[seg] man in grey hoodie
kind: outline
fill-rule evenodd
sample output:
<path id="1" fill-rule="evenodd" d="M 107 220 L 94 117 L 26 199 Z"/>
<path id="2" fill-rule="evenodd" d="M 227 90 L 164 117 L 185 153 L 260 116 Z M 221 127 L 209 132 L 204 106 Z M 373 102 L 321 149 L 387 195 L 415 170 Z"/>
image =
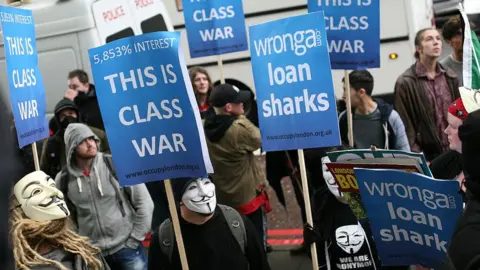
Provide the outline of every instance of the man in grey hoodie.
<path id="1" fill-rule="evenodd" d="M 71 123 L 66 129 L 64 139 L 66 146 L 67 165 L 56 177 L 57 186 L 63 193 L 68 206 L 71 211 L 71 217 L 78 227 L 79 234 L 90 238 L 91 242 L 100 249 L 111 269 L 147 270 L 146 253 L 141 243 L 150 229 L 153 210 L 153 202 L 144 184 L 127 187 L 120 187 L 111 160 L 111 156 L 97 152 L 99 141 L 96 135 L 85 124 Z"/>

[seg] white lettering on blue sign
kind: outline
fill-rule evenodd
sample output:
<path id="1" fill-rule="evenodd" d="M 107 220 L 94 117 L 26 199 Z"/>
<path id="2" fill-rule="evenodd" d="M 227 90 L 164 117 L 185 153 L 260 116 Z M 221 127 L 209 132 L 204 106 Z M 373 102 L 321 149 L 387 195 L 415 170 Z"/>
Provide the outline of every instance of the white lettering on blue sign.
<path id="1" fill-rule="evenodd" d="M 258 104 L 261 109 L 260 118 L 260 127 L 262 135 L 262 145 L 266 150 L 275 151 L 338 145 L 339 138 L 335 99 L 325 31 L 325 23 L 323 11 L 279 20 L 250 27 L 250 46 Z M 306 136 L 295 136 L 295 134 L 306 134 Z"/>
<path id="2" fill-rule="evenodd" d="M 197 1 L 183 0 L 184 15 L 191 58 L 215 55 L 248 50 L 245 26 L 245 21 L 243 9 L 242 0 L 209 0 Z"/>
<path id="3" fill-rule="evenodd" d="M 332 69 L 360 69 L 380 67 L 380 0 L 308 0 L 308 12 L 315 12 L 321 10 L 325 11 L 325 20 L 328 37 L 329 35 L 328 45 L 330 56 Z"/>
<path id="4" fill-rule="evenodd" d="M 45 138 L 49 136 L 48 129 L 48 122 L 46 116 L 46 102 L 43 81 L 38 66 L 38 59 L 36 47 L 35 27 L 31 10 L 0 6 L 0 22 L 1 22 L 5 53 L 7 77 L 10 91 L 10 96 L 17 134 L 20 149 L 26 145 Z"/>
<path id="5" fill-rule="evenodd" d="M 199 112 L 193 108 L 195 99 L 183 57 L 179 50 L 180 32 L 156 32 L 118 40 L 97 48 L 90 49 L 89 54 L 100 107 L 115 164 L 118 172 L 120 183 L 131 185 L 151 181 L 183 177 L 196 177 L 203 176 L 212 171 L 204 139 Z M 167 170 L 160 167 L 173 168 Z"/>

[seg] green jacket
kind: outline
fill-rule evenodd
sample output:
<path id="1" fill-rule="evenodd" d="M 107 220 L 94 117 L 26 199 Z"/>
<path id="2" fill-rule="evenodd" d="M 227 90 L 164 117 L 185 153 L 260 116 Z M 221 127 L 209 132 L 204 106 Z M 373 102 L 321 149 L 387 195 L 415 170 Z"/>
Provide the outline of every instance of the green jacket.
<path id="1" fill-rule="evenodd" d="M 59 131 L 43 143 L 42 151 L 40 161 L 40 169 L 53 178 L 54 178 L 59 171 L 66 165 L 66 153 L 63 132 Z M 100 140 L 98 152 L 110 153 L 110 149 L 106 134 L 105 132 L 97 128 L 89 127 L 92 131 Z"/>

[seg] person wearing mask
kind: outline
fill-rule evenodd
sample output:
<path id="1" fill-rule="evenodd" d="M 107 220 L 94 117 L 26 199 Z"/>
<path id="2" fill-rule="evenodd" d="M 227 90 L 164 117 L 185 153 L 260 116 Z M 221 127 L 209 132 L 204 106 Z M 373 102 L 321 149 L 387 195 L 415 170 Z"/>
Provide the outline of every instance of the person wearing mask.
<path id="1" fill-rule="evenodd" d="M 99 138 L 85 124 L 73 123 L 67 126 L 64 137 L 66 145 L 67 166 L 57 175 L 55 181 L 60 191 L 64 194 L 67 205 L 71 212 L 71 219 L 77 226 L 80 235 L 88 237 L 96 247 L 100 249 L 108 264 L 113 269 L 146 270 L 147 266 L 145 249 L 141 243 L 150 230 L 153 210 L 153 202 L 144 184 L 140 184 L 128 187 L 120 187 L 111 156 L 97 151 Z"/>
<path id="2" fill-rule="evenodd" d="M 464 210 L 455 227 L 447 253 L 443 269 L 448 270 L 475 270 L 480 269 L 480 244 L 478 240 L 480 237 L 480 146 L 480 109 L 470 113 L 459 128 L 458 134 L 462 144 L 463 167 L 463 171 L 465 175 L 465 184 L 467 192 L 468 202 Z"/>
<path id="3" fill-rule="evenodd" d="M 14 185 L 14 194 L 11 198 L 10 223 L 10 230 L 16 269 L 45 270 L 49 269 L 70 270 L 83 270 L 87 269 L 98 270 L 106 270 L 110 269 L 101 255 L 100 250 L 92 245 L 88 238 L 79 236 L 74 230 L 69 219 L 70 212 L 66 205 L 63 195 L 56 187 L 53 179 L 41 171 L 36 171 L 26 175 Z"/>
<path id="4" fill-rule="evenodd" d="M 205 119 L 207 113 L 212 113 L 211 107 L 208 99 L 213 88 L 212 80 L 206 69 L 196 66 L 189 69 L 189 75 L 195 95 L 196 99 L 200 112 L 201 118 Z"/>
<path id="5" fill-rule="evenodd" d="M 368 149 L 372 146 L 383 149 L 410 151 L 410 147 L 403 122 L 398 113 L 394 110 L 392 106 L 379 99 L 373 99 L 372 94 L 374 86 L 374 79 L 368 70 L 356 70 L 349 73 L 350 89 L 350 99 L 352 107 L 354 148 L 361 149 Z M 348 127 L 346 110 L 339 115 L 339 122 L 340 132 L 343 143 L 348 144 Z M 346 96 L 345 94 L 346 88 L 344 85 L 344 93 L 343 98 L 346 102 Z"/>
<path id="6" fill-rule="evenodd" d="M 326 164 L 330 162 L 329 157 L 322 157 L 322 163 L 323 177 L 325 180 L 326 185 L 315 192 L 312 198 L 312 204 L 313 226 L 306 225 L 304 229 L 304 240 L 307 245 L 316 244 L 319 265 L 319 269 L 373 269 L 382 269 L 375 248 L 373 239 L 369 228 L 364 228 L 352 211 L 343 194 L 339 189 L 333 176 L 329 171 Z M 343 150 L 348 150 L 349 146 L 339 146 L 341 147 L 327 149 L 327 152 Z M 366 258 L 362 262 L 351 264 L 359 257 Z"/>
<path id="7" fill-rule="evenodd" d="M 267 183 L 263 170 L 258 163 L 253 152 L 261 147 L 261 138 L 259 129 L 244 116 L 243 103 L 248 101 L 251 95 L 249 91 L 240 91 L 228 84 L 222 84 L 215 87 L 210 96 L 210 103 L 213 107 L 215 113 L 208 116 L 205 120 L 204 127 L 206 135 L 207 146 L 215 173 L 211 176 L 216 186 L 216 192 L 219 203 L 232 207 L 249 217 L 266 247 L 265 212 L 270 210 L 265 187 Z"/>
<path id="8" fill-rule="evenodd" d="M 55 115 L 54 117 L 60 128 L 53 136 L 49 137 L 47 141 L 43 143 L 40 161 L 40 169 L 53 177 L 66 165 L 67 161 L 65 154 L 65 150 L 64 133 L 69 124 L 81 122 L 79 111 L 74 102 L 63 98 L 56 106 L 54 111 Z M 100 151 L 110 153 L 110 148 L 104 131 L 93 127 L 89 127 L 92 131 L 100 140 Z"/>
<path id="9" fill-rule="evenodd" d="M 209 178 L 181 178 L 172 180 L 172 186 L 180 218 L 180 225 L 189 267 L 192 270 L 222 270 L 226 269 L 233 270 L 246 270 L 250 269 L 263 270 L 270 269 L 265 251 L 253 225 L 249 219 L 234 209 L 225 205 L 217 204 L 215 185 Z M 173 226 L 171 220 L 167 219 L 152 237 L 149 249 L 149 270 L 181 270 L 182 268 L 174 234 Z"/>
<path id="10" fill-rule="evenodd" d="M 462 20 L 459 14 L 450 18 L 443 26 L 442 31 L 442 35 L 446 43 L 450 45 L 453 49 L 451 54 L 442 59 L 440 62 L 442 65 L 451 69 L 456 73 L 460 86 L 463 86 L 463 43 Z"/>
<path id="11" fill-rule="evenodd" d="M 459 83 L 455 72 L 439 63 L 438 59 L 442 51 L 442 41 L 439 33 L 436 29 L 426 28 L 417 32 L 415 39 L 415 58 L 418 60 L 410 67 L 397 79 L 394 92 L 395 98 L 395 107 L 404 122 L 411 151 L 416 152 L 423 152 L 428 162 L 431 161 L 436 157 L 448 150 L 448 140 L 444 130 L 448 127 L 447 116 L 448 106 L 455 100 L 460 97 L 459 92 Z"/>
<path id="12" fill-rule="evenodd" d="M 90 83 L 88 74 L 83 70 L 77 69 L 69 72 L 68 77 L 68 89 L 65 94 L 65 98 L 69 100 L 74 101 L 78 108 L 80 113 L 82 122 L 88 125 L 99 129 L 105 132 L 105 129 L 98 102 L 95 86 Z"/>

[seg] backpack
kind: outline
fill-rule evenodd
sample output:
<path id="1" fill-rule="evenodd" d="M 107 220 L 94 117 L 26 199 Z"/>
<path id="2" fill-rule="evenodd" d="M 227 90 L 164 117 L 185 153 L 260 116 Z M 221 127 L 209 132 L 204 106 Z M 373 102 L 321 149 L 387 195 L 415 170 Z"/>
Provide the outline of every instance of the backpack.
<path id="1" fill-rule="evenodd" d="M 115 196 L 118 202 L 121 213 L 124 218 L 126 215 L 125 209 L 123 203 L 120 193 L 122 190 L 125 194 L 125 196 L 129 201 L 130 205 L 134 208 L 132 195 L 133 193 L 131 187 L 120 187 L 113 181 L 119 181 L 113 163 L 112 156 L 108 154 L 103 154 L 103 159 L 111 175 L 113 175 L 109 179 L 115 191 Z M 60 177 L 59 184 L 57 187 L 64 195 L 66 204 L 71 213 L 71 217 L 74 222 L 77 223 L 76 216 L 75 207 L 72 202 L 68 198 L 68 169 L 66 165 L 60 172 Z"/>
<path id="2" fill-rule="evenodd" d="M 228 206 L 218 204 L 217 206 L 220 208 L 233 235 L 240 246 L 244 255 L 247 245 L 247 236 L 246 232 L 245 225 L 241 216 L 236 210 Z M 160 226 L 158 232 L 160 246 L 162 253 L 166 255 L 171 263 L 173 251 L 175 246 L 175 235 L 172 222 L 170 218 L 167 218 Z"/>

